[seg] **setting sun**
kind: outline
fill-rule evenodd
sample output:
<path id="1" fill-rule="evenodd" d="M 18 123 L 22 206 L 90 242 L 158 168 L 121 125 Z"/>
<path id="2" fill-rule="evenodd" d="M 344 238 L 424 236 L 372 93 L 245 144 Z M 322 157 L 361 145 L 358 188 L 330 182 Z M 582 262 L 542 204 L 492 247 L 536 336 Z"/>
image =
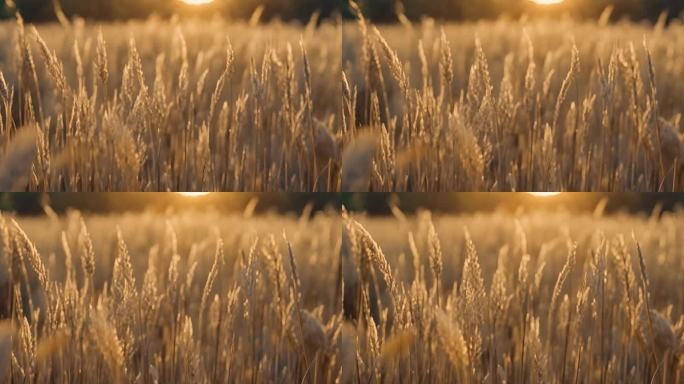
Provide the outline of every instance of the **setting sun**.
<path id="1" fill-rule="evenodd" d="M 179 194 L 186 197 L 200 197 L 205 196 L 209 194 L 209 192 L 178 192 L 178 194 Z"/>
<path id="2" fill-rule="evenodd" d="M 564 0 L 529 0 L 537 4 L 542 5 L 550 5 L 559 4 L 564 2 Z"/>
<path id="3" fill-rule="evenodd" d="M 529 192 L 530 195 L 537 197 L 551 197 L 559 195 L 562 192 Z"/>
<path id="4" fill-rule="evenodd" d="M 203 5 L 212 3 L 215 0 L 179 0 L 186 4 L 191 5 Z"/>

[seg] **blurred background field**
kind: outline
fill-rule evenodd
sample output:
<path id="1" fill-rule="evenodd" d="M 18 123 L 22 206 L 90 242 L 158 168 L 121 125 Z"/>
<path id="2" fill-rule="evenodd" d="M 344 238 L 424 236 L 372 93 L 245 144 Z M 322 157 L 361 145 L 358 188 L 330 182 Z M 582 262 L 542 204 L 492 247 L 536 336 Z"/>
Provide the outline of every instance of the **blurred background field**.
<path id="1" fill-rule="evenodd" d="M 242 382 L 324 383 L 394 382 L 565 382 L 570 377 L 582 382 L 680 382 L 684 365 L 684 257 L 682 245 L 683 210 L 674 208 L 684 197 L 663 195 L 509 194 L 379 195 L 121 194 L 53 195 L 48 198 L 34 195 L 1 196 L 0 231 L 0 349 L 14 359 L 0 359 L 0 379 L 41 383 L 91 381 L 157 383 Z M 40 208 L 40 212 L 12 212 L 20 203 Z M 356 205 L 356 212 L 343 212 L 340 204 Z"/>
<path id="2" fill-rule="evenodd" d="M 217 209 L 221 211 L 241 213 L 251 202 L 255 205 L 249 209 L 256 213 L 292 213 L 299 214 L 310 209 L 314 211 L 339 211 L 343 205 L 350 211 L 365 212 L 373 216 L 389 216 L 395 206 L 405 213 L 412 214 L 423 209 L 450 214 L 500 211 L 511 213 L 531 211 L 564 211 L 574 213 L 592 213 L 598 210 L 608 214 L 623 213 L 632 213 L 646 216 L 677 211 L 684 207 L 684 194 L 592 193 L 553 193 L 549 194 L 519 193 L 305 193 L 201 193 L 197 194 L 169 193 L 156 194 L 152 193 L 0 193 L 0 209 L 26 215 L 45 215 L 44 207 L 48 206 L 60 215 L 72 209 L 93 213 L 155 211 L 209 211 Z"/>
<path id="3" fill-rule="evenodd" d="M 263 16 L 266 21 L 276 17 L 286 20 L 294 19 L 306 22 L 314 12 L 320 12 L 323 17 L 329 16 L 340 7 L 338 0 L 218 0 L 211 1 L 181 0 L 59 0 L 62 9 L 67 17 L 79 16 L 86 19 L 111 20 L 119 20 L 133 18 L 146 18 L 154 14 L 164 18 L 174 14 L 222 16 L 228 19 L 249 19 L 255 10 L 259 7 L 263 7 Z M 17 9 L 29 22 L 55 20 L 54 4 L 53 0 L 0 0 L 0 17 L 8 17 Z M 193 5 L 194 2 L 201 6 Z"/>
<path id="4" fill-rule="evenodd" d="M 465 0 L 436 0 L 432 1 L 414 0 L 360 0 L 360 4 L 370 19 L 380 22 L 397 21 L 396 13 L 389 11 L 395 9 L 398 3 L 408 19 L 417 20 L 423 17 L 431 17 L 441 20 L 475 20 L 485 18 L 497 18 L 503 15 L 510 17 L 517 18 L 524 14 L 549 16 L 566 14 L 578 18 L 597 19 L 606 7 L 613 7 L 616 18 L 625 17 L 634 20 L 640 20 L 645 19 L 656 20 L 664 10 L 671 17 L 678 17 L 684 8 L 682 2 L 678 0 L 479 0 L 475 1 Z"/>
<path id="5" fill-rule="evenodd" d="M 616 17 L 625 17 L 635 20 L 647 19 L 656 20 L 663 11 L 668 11 L 670 17 L 678 17 L 684 8 L 680 0 L 566 0 L 560 4 L 552 4 L 546 9 L 540 8 L 531 0 L 435 0 L 431 1 L 415 0 L 364 0 L 359 2 L 367 15 L 375 21 L 396 21 L 395 7 L 400 3 L 407 17 L 414 20 L 427 16 L 443 20 L 472 20 L 484 18 L 495 18 L 505 15 L 518 18 L 521 14 L 544 14 L 563 13 L 582 18 L 597 18 L 608 5 L 614 7 Z M 276 17 L 288 20 L 295 19 L 306 21 L 314 12 L 319 11 L 324 18 L 343 8 L 345 16 L 351 17 L 344 0 L 152 0 L 93 0 L 89 1 L 73 0 L 59 0 L 66 15 L 104 20 L 134 18 L 144 18 L 152 14 L 167 16 L 177 13 L 192 13 L 203 12 L 214 15 L 218 14 L 228 18 L 249 18 L 257 7 L 264 6 L 264 20 Z M 42 21 L 54 19 L 53 0 L 0 0 L 0 17 L 9 17 L 13 11 L 12 2 L 16 7 L 28 21 Z M 187 6 L 193 2 L 205 4 L 201 7 Z M 538 0 L 538 2 L 561 3 L 553 0 Z"/>

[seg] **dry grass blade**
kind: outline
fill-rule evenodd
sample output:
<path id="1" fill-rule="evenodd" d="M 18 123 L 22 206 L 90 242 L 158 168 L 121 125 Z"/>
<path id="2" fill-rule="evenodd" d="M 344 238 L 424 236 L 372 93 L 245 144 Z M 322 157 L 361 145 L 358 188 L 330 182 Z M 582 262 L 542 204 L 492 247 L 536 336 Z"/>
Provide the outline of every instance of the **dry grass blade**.
<path id="1" fill-rule="evenodd" d="M 24 191 L 28 188 L 33 164 L 37 151 L 37 129 L 34 127 L 25 127 L 20 129 L 7 148 L 4 155 L 0 160 L 0 190 L 10 192 L 19 192 Z"/>
<path id="2" fill-rule="evenodd" d="M 327 345 L 325 331 L 320 321 L 309 312 L 305 310 L 300 310 L 300 316 L 302 323 L 302 334 L 303 342 L 309 361 L 313 361 L 317 353 L 322 353 Z"/>
<path id="3" fill-rule="evenodd" d="M 404 330 L 388 338 L 383 344 L 381 353 L 383 361 L 388 362 L 396 361 L 408 354 L 411 347 L 416 338 L 415 333 L 409 330 Z"/>
<path id="4" fill-rule="evenodd" d="M 109 322 L 104 313 L 101 312 L 94 315 L 91 321 L 91 336 L 93 341 L 102 355 L 104 362 L 108 367 L 114 381 L 118 382 L 124 378 L 124 354 L 122 345 L 116 330 Z"/>
<path id="5" fill-rule="evenodd" d="M 344 192 L 369 192 L 371 183 L 371 176 L 373 168 L 373 160 L 375 156 L 377 148 L 378 140 L 376 136 L 371 134 L 365 134 L 356 138 L 351 144 L 346 147 L 342 156 L 342 167 L 341 186 L 340 190 Z"/>
<path id="6" fill-rule="evenodd" d="M 1 321 L 0 324 L 0 379 L 3 381 L 8 381 L 10 374 L 11 359 L 12 349 L 12 343 L 13 333 L 11 325 L 9 321 Z"/>
<path id="7" fill-rule="evenodd" d="M 453 322 L 443 310 L 438 309 L 435 315 L 437 334 L 439 335 L 439 339 L 453 366 L 461 375 L 468 370 L 469 362 L 467 347 L 462 331 L 458 325 Z"/>
<path id="8" fill-rule="evenodd" d="M 208 276 L 204 287 L 200 304 L 200 312 L 199 328 L 202 329 L 203 323 L 204 312 L 210 295 L 212 291 L 215 281 L 219 273 L 222 264 L 223 264 L 224 255 L 223 246 L 224 248 L 223 240 L 219 238 L 216 244 L 215 258 Z"/>
<path id="9" fill-rule="evenodd" d="M 52 0 L 53 9 L 56 16 L 60 24 L 65 28 L 69 28 L 72 26 L 71 25 L 68 19 L 65 15 L 62 8 L 61 4 L 59 0 Z"/>
<path id="10" fill-rule="evenodd" d="M 6 81 L 2 72 L 1 70 L 0 72 L 0 97 L 2 97 L 3 101 L 8 102 L 10 97 L 10 92 Z"/>
<path id="11" fill-rule="evenodd" d="M 21 252 L 28 257 L 29 263 L 41 284 L 41 285 L 46 295 L 49 291 L 48 286 L 48 272 L 36 248 L 27 235 L 21 228 L 17 222 L 13 218 L 11 221 L 14 228 L 13 228 L 18 240 L 17 245 L 22 248 L 16 251 Z"/>
<path id="12" fill-rule="evenodd" d="M 256 7 L 251 16 L 248 22 L 249 26 L 253 27 L 257 26 L 263 14 L 265 7 L 262 5 L 258 5 L 260 6 Z"/>
<path id="13" fill-rule="evenodd" d="M 433 224 L 431 219 L 428 224 L 428 240 L 427 238 L 428 246 L 429 263 L 433 272 L 436 291 L 439 292 L 441 285 L 441 276 L 443 267 L 442 254 L 440 242 Z"/>

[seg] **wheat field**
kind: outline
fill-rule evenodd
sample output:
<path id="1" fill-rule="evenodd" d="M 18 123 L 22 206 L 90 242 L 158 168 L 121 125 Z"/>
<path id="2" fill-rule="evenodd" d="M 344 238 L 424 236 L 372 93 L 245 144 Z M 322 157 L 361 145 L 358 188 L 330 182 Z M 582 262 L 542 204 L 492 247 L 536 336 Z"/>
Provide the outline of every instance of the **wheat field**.
<path id="1" fill-rule="evenodd" d="M 0 311 L 6 319 L 0 326 L 0 379 L 15 382 L 236 382 L 338 383 L 464 382 L 595 383 L 628 382 L 674 383 L 684 380 L 684 257 L 680 240 L 684 212 L 666 213 L 661 217 L 620 214 L 616 216 L 555 212 L 481 213 L 455 216 L 424 211 L 408 215 L 393 207 L 394 217 L 379 217 L 305 209 L 301 215 L 244 216 L 213 211 L 90 215 L 73 210 L 63 217 L 16 217 L 6 212 L 0 221 L 2 252 Z"/>
<path id="2" fill-rule="evenodd" d="M 337 189 L 338 169 L 335 164 L 340 97 L 341 31 L 336 20 L 320 21 L 316 13 L 307 24 L 277 22 L 260 23 L 260 7 L 249 21 L 228 21 L 220 18 L 163 20 L 155 18 L 139 21 L 101 23 L 62 19 L 62 24 L 25 25 L 22 19 L 0 23 L 0 187 L 4 191 L 312 191 Z"/>
<path id="3" fill-rule="evenodd" d="M 456 23 L 439 22 L 429 18 L 414 23 L 398 12 L 399 24 L 374 26 L 352 1 L 357 22 L 344 25 L 343 54 L 343 130 L 346 140 L 372 141 L 371 162 L 360 189 L 382 191 L 683 191 L 682 162 L 684 155 L 681 114 L 684 110 L 684 25 L 679 18 L 668 24 L 665 13 L 657 23 L 610 22 L 610 8 L 597 20 L 528 18 Z"/>
<path id="4" fill-rule="evenodd" d="M 21 19 L 0 24 L 0 170 L 0 188 L 10 191 L 452 191 L 683 191 L 684 148 L 681 127 L 684 63 L 684 25 L 678 18 L 669 23 L 610 22 L 610 9 L 598 20 L 526 18 L 444 24 L 428 18 L 413 23 L 399 13 L 400 24 L 374 26 L 352 1 L 350 8 L 358 21 L 320 20 L 315 14 L 308 23 L 260 22 L 258 11 L 249 22 L 179 18 L 107 23 L 62 18 L 62 24 L 25 25 Z"/>

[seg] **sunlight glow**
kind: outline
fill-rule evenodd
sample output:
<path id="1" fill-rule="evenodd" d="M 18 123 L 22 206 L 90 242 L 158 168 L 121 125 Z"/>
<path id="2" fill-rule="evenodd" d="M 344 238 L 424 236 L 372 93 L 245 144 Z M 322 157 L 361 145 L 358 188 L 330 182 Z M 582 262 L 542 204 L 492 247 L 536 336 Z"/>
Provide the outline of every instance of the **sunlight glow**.
<path id="1" fill-rule="evenodd" d="M 564 0 L 529 0 L 537 4 L 542 5 L 550 5 L 559 4 L 564 2 Z"/>
<path id="2" fill-rule="evenodd" d="M 530 195 L 537 197 L 552 197 L 561 194 L 561 192 L 529 192 Z"/>
<path id="3" fill-rule="evenodd" d="M 211 192 L 179 192 L 177 193 L 185 197 L 193 197 L 193 198 L 205 196 L 209 194 Z"/>
<path id="4" fill-rule="evenodd" d="M 215 0 L 179 0 L 186 4 L 191 5 L 203 5 L 212 3 Z"/>

